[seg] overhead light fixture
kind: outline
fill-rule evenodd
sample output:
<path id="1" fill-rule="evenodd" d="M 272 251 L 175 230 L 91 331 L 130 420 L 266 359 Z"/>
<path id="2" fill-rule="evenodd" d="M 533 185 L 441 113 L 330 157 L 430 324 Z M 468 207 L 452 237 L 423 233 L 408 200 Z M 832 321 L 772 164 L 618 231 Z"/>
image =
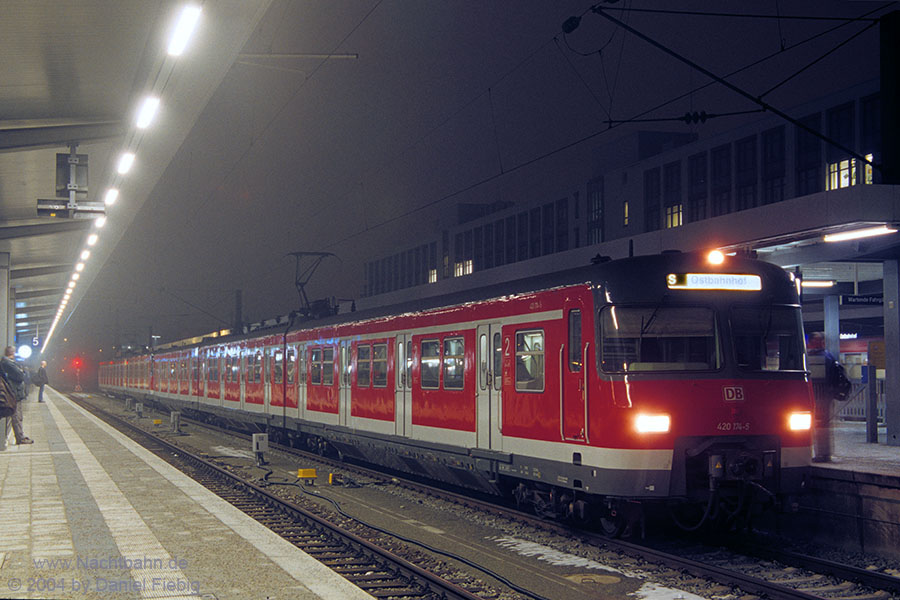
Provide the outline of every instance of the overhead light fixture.
<path id="1" fill-rule="evenodd" d="M 92 246 L 96 244 L 99 238 L 97 234 L 92 234 L 88 236 L 87 241 L 88 246 Z"/>
<path id="2" fill-rule="evenodd" d="M 74 281 L 78 281 L 76 280 L 80 279 L 80 273 L 76 273 L 78 272 L 72 274 L 71 279 Z"/>
<path id="3" fill-rule="evenodd" d="M 196 5 L 189 5 L 182 10 L 170 39 L 167 51 L 170 56 L 178 56 L 182 54 L 192 34 L 199 19 L 201 8 Z"/>
<path id="4" fill-rule="evenodd" d="M 136 127 L 143 130 L 149 126 L 155 116 L 160 102 L 160 98 L 151 96 L 146 98 L 140 108 L 136 122 Z"/>
<path id="5" fill-rule="evenodd" d="M 73 290 L 76 285 L 76 282 L 73 280 L 69 282 L 68 287 L 71 291 L 72 288 Z"/>
<path id="6" fill-rule="evenodd" d="M 105 226 L 107 218 L 105 216 L 101 216 L 95 219 L 94 220 L 94 226 L 99 229 Z"/>
<path id="7" fill-rule="evenodd" d="M 895 233 L 898 230 L 887 226 L 874 227 L 825 235 L 824 242 L 837 242 L 865 238 Z"/>
<path id="8" fill-rule="evenodd" d="M 117 172 L 120 174 L 124 174 L 128 173 L 133 165 L 135 158 L 135 154 L 130 152 L 125 152 L 120 156 L 117 167 Z"/>
<path id="9" fill-rule="evenodd" d="M 86 265 L 82 262 L 78 262 L 75 267 L 76 271 L 80 272 L 84 270 L 85 266 Z"/>
<path id="10" fill-rule="evenodd" d="M 113 205 L 116 201 L 119 194 L 119 190 L 115 188 L 111 188 L 107 190 L 107 191 L 104 197 L 104 201 L 105 205 L 109 206 Z"/>
<path id="11" fill-rule="evenodd" d="M 80 259 L 84 261 L 89 259 L 90 255 L 90 251 L 88 250 L 83 250 L 80 256 Z"/>
<path id="12" fill-rule="evenodd" d="M 831 280 L 802 280 L 801 286 L 805 288 L 829 288 L 835 286 L 835 281 Z"/>

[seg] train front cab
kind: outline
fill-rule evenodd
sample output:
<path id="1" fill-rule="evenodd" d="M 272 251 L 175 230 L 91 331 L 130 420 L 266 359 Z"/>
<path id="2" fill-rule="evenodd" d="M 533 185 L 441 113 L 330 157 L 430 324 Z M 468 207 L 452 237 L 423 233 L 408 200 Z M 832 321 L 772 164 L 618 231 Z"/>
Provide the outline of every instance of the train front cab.
<path id="1" fill-rule="evenodd" d="M 789 275 L 776 266 L 738 259 L 728 260 L 719 267 L 703 263 L 693 255 L 674 257 L 646 257 L 619 262 L 594 291 L 598 310 L 598 370 L 605 381 L 619 433 L 607 430 L 614 445 L 672 452 L 668 481 L 658 479 L 653 485 L 637 479 L 643 490 L 631 489 L 632 495 L 648 497 L 656 494 L 711 506 L 713 502 L 738 503 L 751 496 L 784 501 L 800 491 L 810 460 L 811 395 L 805 367 L 802 323 L 796 289 Z M 644 281 L 639 288 L 634 285 L 636 274 Z"/>

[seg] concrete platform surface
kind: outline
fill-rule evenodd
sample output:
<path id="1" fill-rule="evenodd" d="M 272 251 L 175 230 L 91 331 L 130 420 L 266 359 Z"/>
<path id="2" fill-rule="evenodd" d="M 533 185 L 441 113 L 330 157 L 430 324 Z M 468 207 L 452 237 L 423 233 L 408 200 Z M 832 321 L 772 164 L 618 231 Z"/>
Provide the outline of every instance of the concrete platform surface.
<path id="1" fill-rule="evenodd" d="M 45 403 L 36 403 L 36 393 L 24 404 L 24 430 L 35 444 L 16 446 L 11 438 L 0 456 L 0 598 L 128 599 L 132 598 L 279 599 L 363 599 L 372 597 L 143 448 L 53 390 L 45 388 Z"/>
<path id="2" fill-rule="evenodd" d="M 890 446 L 886 444 L 886 430 L 883 426 L 879 428 L 879 443 L 866 443 L 866 426 L 864 422 L 845 421 L 836 423 L 834 429 L 834 448 L 831 461 L 823 463 L 814 463 L 816 467 L 830 469 L 882 476 L 889 479 L 894 477 L 900 485 L 900 446 Z"/>

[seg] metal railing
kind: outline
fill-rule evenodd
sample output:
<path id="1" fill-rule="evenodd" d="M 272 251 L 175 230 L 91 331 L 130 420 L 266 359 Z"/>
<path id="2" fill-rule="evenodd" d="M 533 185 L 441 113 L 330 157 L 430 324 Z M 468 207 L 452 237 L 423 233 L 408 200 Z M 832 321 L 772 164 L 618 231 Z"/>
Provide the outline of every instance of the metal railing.
<path id="1" fill-rule="evenodd" d="M 837 403 L 837 417 L 843 420 L 852 421 L 865 421 L 869 395 L 869 387 L 867 383 L 854 383 L 849 399 L 845 401 Z M 877 406 L 877 418 L 880 423 L 884 422 L 885 401 L 884 394 L 884 380 L 876 380 Z"/>

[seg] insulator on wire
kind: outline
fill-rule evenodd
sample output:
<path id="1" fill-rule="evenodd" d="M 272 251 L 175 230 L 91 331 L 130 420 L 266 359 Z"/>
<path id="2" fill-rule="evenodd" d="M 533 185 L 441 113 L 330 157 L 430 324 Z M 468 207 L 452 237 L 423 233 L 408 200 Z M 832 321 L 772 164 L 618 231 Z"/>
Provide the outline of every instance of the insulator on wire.
<path id="1" fill-rule="evenodd" d="M 709 116 L 705 111 L 699 112 L 696 111 L 692 112 L 686 112 L 681 119 L 687 124 L 705 123 Z"/>

